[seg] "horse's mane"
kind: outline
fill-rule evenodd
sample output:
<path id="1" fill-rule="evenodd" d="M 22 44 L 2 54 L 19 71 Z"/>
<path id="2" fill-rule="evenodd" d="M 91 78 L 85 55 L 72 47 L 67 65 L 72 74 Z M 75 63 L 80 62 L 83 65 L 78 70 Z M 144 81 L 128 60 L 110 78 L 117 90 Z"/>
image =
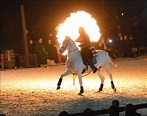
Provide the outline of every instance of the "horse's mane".
<path id="1" fill-rule="evenodd" d="M 78 46 L 76 44 L 76 43 L 73 39 L 69 38 L 72 43 L 70 44 L 74 44 L 77 48 Z"/>
<path id="2" fill-rule="evenodd" d="M 70 41 L 72 41 L 74 43 L 76 42 L 72 39 L 70 38 L 69 37 Z"/>

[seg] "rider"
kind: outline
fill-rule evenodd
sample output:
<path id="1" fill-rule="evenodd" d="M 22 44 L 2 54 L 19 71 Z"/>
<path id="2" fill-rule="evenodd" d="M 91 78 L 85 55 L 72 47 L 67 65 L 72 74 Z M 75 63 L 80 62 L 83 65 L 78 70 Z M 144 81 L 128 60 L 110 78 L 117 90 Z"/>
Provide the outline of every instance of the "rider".
<path id="1" fill-rule="evenodd" d="M 96 66 L 95 68 L 93 61 L 92 63 L 92 58 L 93 56 L 91 50 L 89 49 L 91 45 L 90 39 L 86 32 L 85 31 L 83 27 L 81 27 L 79 28 L 79 32 L 80 36 L 76 39 L 77 40 L 75 41 L 80 43 L 79 47 L 81 48 L 81 56 L 83 60 L 84 63 L 88 63 L 93 70 L 93 72 L 94 74 L 97 70 Z"/>

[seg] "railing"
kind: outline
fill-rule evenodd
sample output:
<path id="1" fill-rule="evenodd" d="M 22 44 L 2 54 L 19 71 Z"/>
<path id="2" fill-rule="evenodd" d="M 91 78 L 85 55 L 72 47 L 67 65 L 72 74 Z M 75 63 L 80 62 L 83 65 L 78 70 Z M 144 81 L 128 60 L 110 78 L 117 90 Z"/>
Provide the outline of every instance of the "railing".
<path id="1" fill-rule="evenodd" d="M 59 112 L 61 113 L 57 116 L 93 116 L 105 114 L 110 114 L 108 115 L 113 116 L 114 113 L 116 115 L 114 116 L 119 116 L 119 112 L 123 112 L 125 108 L 126 107 L 119 107 L 119 101 L 115 101 L 117 100 L 113 101 L 112 100 L 112 105 L 109 107 L 113 106 L 115 106 L 117 110 L 114 109 L 114 107 L 111 111 L 110 108 L 109 109 L 99 110 L 94 111 L 89 108 L 88 107 L 85 111 L 84 109 L 84 112 L 72 114 L 70 114 L 65 111 Z M 147 108 L 147 103 L 143 103 L 145 104 L 132 105 L 134 106 L 136 110 L 138 109 Z M 117 105 L 114 105 L 115 104 Z"/>
<path id="2" fill-rule="evenodd" d="M 27 67 L 26 64 L 26 56 L 25 55 L 17 54 L 0 54 L 0 69 L 3 69 L 1 70 L 6 69 L 12 69 L 16 67 L 20 67 L 23 68 L 21 67 L 25 68 Z M 28 58 L 29 60 L 29 67 L 37 67 L 37 59 L 36 54 L 29 54 Z"/>

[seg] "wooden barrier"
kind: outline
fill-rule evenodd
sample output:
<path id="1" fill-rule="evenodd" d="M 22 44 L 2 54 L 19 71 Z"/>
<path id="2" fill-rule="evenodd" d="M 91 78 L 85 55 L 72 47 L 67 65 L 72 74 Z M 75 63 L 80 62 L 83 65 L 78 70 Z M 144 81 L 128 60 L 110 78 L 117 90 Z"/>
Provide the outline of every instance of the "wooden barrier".
<path id="1" fill-rule="evenodd" d="M 73 114 L 69 114 L 65 111 L 59 112 L 61 113 L 57 116 L 92 116 L 104 114 L 109 114 L 109 112 L 110 114 L 109 109 L 99 110 L 94 111 L 90 109 L 89 111 L 85 112 L 77 113 Z M 147 108 L 147 103 L 142 104 L 134 105 L 136 109 L 138 109 Z M 118 107 L 118 112 L 123 112 L 125 107 Z"/>
<path id="2" fill-rule="evenodd" d="M 6 50 L 3 52 L 4 58 L 4 68 L 8 69 L 12 69 L 15 68 L 15 57 L 14 50 Z"/>
<path id="3" fill-rule="evenodd" d="M 4 54 L 0 54 L 0 64 L 2 68 L 3 70 L 4 68 Z"/>

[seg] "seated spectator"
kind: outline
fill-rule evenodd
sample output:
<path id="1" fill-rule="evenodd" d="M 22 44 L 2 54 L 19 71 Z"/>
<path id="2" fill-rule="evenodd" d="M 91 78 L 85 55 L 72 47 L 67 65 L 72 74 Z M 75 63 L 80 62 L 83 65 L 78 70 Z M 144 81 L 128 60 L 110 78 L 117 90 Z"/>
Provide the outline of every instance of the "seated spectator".
<path id="1" fill-rule="evenodd" d="M 137 55 L 137 51 L 138 51 L 136 47 L 135 46 L 134 41 L 132 36 L 130 36 L 127 44 L 128 44 L 127 47 L 128 45 L 127 52 L 129 57 L 136 57 Z"/>
<path id="2" fill-rule="evenodd" d="M 124 109 L 125 113 L 125 116 L 140 116 L 142 115 L 138 113 L 137 114 L 136 109 L 134 105 L 130 103 L 131 104 L 127 104 Z"/>
<path id="3" fill-rule="evenodd" d="M 104 38 L 100 38 L 99 42 L 98 43 L 98 49 L 102 50 L 106 50 L 107 48 L 106 49 L 105 39 Z"/>

